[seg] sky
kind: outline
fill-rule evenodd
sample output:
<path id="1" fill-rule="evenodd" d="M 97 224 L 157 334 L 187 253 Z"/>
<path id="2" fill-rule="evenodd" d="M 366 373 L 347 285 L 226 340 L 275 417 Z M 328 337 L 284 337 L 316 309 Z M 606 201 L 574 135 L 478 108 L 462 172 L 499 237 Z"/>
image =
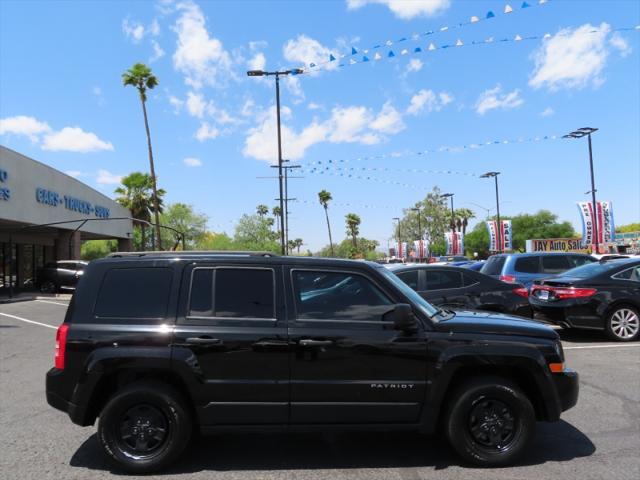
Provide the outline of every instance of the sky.
<path id="1" fill-rule="evenodd" d="M 186 202 L 209 217 L 210 230 L 232 234 L 236 220 L 260 204 L 275 206 L 278 192 L 273 164 L 277 162 L 274 78 L 247 77 L 246 70 L 303 68 L 304 74 L 281 79 L 283 157 L 302 167 L 289 182 L 291 238 L 301 237 L 313 252 L 328 244 L 323 212 L 316 193 L 324 188 L 334 195 L 329 213 L 335 240 L 345 238 L 344 216 L 351 211 L 361 216 L 360 235 L 379 241 L 383 249 L 393 234 L 393 219 L 422 199 L 434 186 L 455 194 L 453 206 L 471 208 L 480 220 L 496 211 L 493 181 L 478 177 L 486 171 L 499 171 L 502 216 L 548 209 L 581 230 L 576 202 L 588 200 L 590 185 L 587 141 L 560 139 L 562 135 L 583 126 L 600 128 L 593 136 L 593 155 L 598 199 L 612 201 L 616 225 L 640 220 L 640 1 L 527 0 L 523 1 L 389 0 L 279 1 L 16 1 L 0 0 L 0 144 L 68 173 L 111 197 L 122 176 L 134 171 L 149 171 L 142 110 L 136 91 L 122 85 L 121 74 L 136 62 L 149 64 L 160 83 L 149 95 L 147 105 L 159 186 L 167 191 L 166 202 Z"/>

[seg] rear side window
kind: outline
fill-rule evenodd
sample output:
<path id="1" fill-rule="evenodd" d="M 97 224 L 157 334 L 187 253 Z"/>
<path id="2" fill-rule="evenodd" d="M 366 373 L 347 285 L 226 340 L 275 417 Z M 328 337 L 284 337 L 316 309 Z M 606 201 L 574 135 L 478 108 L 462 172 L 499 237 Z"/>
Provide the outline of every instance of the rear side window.
<path id="1" fill-rule="evenodd" d="M 566 256 L 556 255 L 550 256 L 542 256 L 542 267 L 544 273 L 562 273 L 570 268 L 569 260 Z"/>
<path id="2" fill-rule="evenodd" d="M 539 257 L 533 256 L 528 257 L 518 257 L 515 262 L 514 271 L 522 273 L 538 273 L 540 270 Z"/>
<path id="3" fill-rule="evenodd" d="M 462 273 L 465 287 L 468 286 L 474 285 L 479 283 L 479 281 L 477 279 L 466 273 Z"/>
<path id="4" fill-rule="evenodd" d="M 460 272 L 440 270 L 431 270 L 431 269 L 426 272 L 426 290 L 436 290 L 457 288 L 461 288 L 463 285 L 462 276 Z"/>
<path id="5" fill-rule="evenodd" d="M 109 270 L 105 276 L 100 289 L 96 303 L 94 313 L 96 317 L 109 318 L 125 318 L 162 319 L 166 318 L 172 279 L 172 270 L 168 268 L 123 268 Z"/>
<path id="6" fill-rule="evenodd" d="M 574 255 L 569 257 L 568 258 L 570 264 L 570 268 L 574 268 L 580 266 L 590 263 L 594 261 L 593 259 L 587 256 L 578 256 Z"/>
<path id="7" fill-rule="evenodd" d="M 412 271 L 401 272 L 396 274 L 401 280 L 414 290 L 418 290 L 418 282 L 419 274 L 418 270 L 410 270 Z"/>
<path id="8" fill-rule="evenodd" d="M 190 295 L 189 317 L 239 318 L 268 319 L 275 319 L 274 284 L 274 272 L 270 269 L 236 268 L 198 268 L 193 271 Z"/>
<path id="9" fill-rule="evenodd" d="M 494 256 L 489 258 L 481 270 L 482 273 L 488 275 L 501 275 L 506 259 L 507 258 L 503 256 L 499 257 Z"/>

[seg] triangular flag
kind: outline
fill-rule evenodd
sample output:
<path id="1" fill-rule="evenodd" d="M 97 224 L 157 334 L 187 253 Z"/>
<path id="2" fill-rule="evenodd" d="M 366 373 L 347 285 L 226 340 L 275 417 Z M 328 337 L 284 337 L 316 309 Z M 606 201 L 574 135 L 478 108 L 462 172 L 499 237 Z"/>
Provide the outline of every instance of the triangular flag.
<path id="1" fill-rule="evenodd" d="M 418 53 L 422 52 L 422 49 L 420 47 L 416 47 L 414 50 L 414 53 Z"/>
<path id="2" fill-rule="evenodd" d="M 440 30 L 441 31 L 446 31 L 450 28 L 447 26 L 443 26 L 445 27 L 441 27 Z"/>
<path id="3" fill-rule="evenodd" d="M 513 8 L 508 4 L 507 4 L 504 9 L 504 13 L 507 14 L 513 12 Z"/>
<path id="4" fill-rule="evenodd" d="M 374 56 L 374 60 L 380 60 L 382 57 L 379 52 L 376 52 Z"/>
<path id="5" fill-rule="evenodd" d="M 419 37 L 419 35 L 415 33 L 414 34 L 413 33 L 411 37 L 412 39 L 413 40 L 417 40 Z"/>
<path id="6" fill-rule="evenodd" d="M 375 49 L 379 48 L 382 46 L 380 45 L 376 45 L 371 48 Z"/>
<path id="7" fill-rule="evenodd" d="M 539 0 L 539 4 L 541 5 L 547 3 L 548 0 Z"/>
<path id="8" fill-rule="evenodd" d="M 390 40 L 388 40 L 384 43 L 388 46 L 394 45 L 392 44 L 394 43 Z"/>
<path id="9" fill-rule="evenodd" d="M 336 59 L 331 53 L 329 56 L 329 61 L 335 61 Z"/>
<path id="10" fill-rule="evenodd" d="M 403 49 L 401 52 L 401 55 L 407 55 L 409 53 L 407 49 Z"/>
<path id="11" fill-rule="evenodd" d="M 403 37 L 398 40 L 397 39 L 397 43 L 402 42 L 407 40 L 406 37 Z"/>
<path id="12" fill-rule="evenodd" d="M 358 62 L 355 61 L 357 60 L 354 60 L 353 58 L 349 60 L 349 64 L 352 65 Z"/>
<path id="13" fill-rule="evenodd" d="M 366 56 L 363 56 L 362 61 L 363 62 L 368 62 L 369 60 L 370 59 Z"/>
<path id="14" fill-rule="evenodd" d="M 354 55 L 358 53 L 358 51 L 353 47 L 352 46 L 351 54 Z"/>
<path id="15" fill-rule="evenodd" d="M 514 39 L 516 41 L 521 41 L 522 39 L 522 37 L 518 34 L 517 34 Z"/>
<path id="16" fill-rule="evenodd" d="M 310 68 L 316 67 L 316 64 L 315 63 L 311 63 L 309 64 Z"/>
<path id="17" fill-rule="evenodd" d="M 492 43 L 494 40 L 494 38 L 492 37 L 488 37 L 485 41 L 485 43 Z"/>
<path id="18" fill-rule="evenodd" d="M 495 14 L 491 11 L 489 11 L 486 15 L 486 17 L 487 19 L 495 17 Z"/>
<path id="19" fill-rule="evenodd" d="M 476 16 L 472 16 L 470 20 L 471 23 L 475 23 L 479 21 L 479 18 Z"/>
<path id="20" fill-rule="evenodd" d="M 391 57 L 395 57 L 395 53 L 394 55 L 393 51 L 389 51 L 388 55 L 386 55 L 390 58 Z"/>
<path id="21" fill-rule="evenodd" d="M 529 8 L 530 6 L 526 1 L 522 3 L 521 8 Z"/>
<path id="22" fill-rule="evenodd" d="M 547 33 L 546 34 L 545 33 L 543 37 L 544 39 L 548 38 L 551 38 L 551 34 Z"/>
<path id="23" fill-rule="evenodd" d="M 433 51 L 431 50 L 436 50 L 436 45 L 435 47 L 434 43 L 430 43 L 428 49 L 428 50 Z"/>
<path id="24" fill-rule="evenodd" d="M 464 45 L 461 39 L 458 39 L 456 42 L 455 46 L 462 46 Z"/>
<path id="25" fill-rule="evenodd" d="M 339 56 L 342 60 L 343 57 L 344 59 L 346 55 L 344 54 L 340 54 Z"/>

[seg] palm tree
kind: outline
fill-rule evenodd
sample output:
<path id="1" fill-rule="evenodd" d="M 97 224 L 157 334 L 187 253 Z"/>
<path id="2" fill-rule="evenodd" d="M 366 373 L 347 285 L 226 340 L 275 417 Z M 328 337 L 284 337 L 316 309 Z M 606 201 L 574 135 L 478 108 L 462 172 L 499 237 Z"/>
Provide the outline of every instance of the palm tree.
<path id="1" fill-rule="evenodd" d="M 351 235 L 353 245 L 357 250 L 357 236 L 359 233 L 359 227 L 361 220 L 359 216 L 353 213 L 348 213 L 345 218 L 346 222 L 347 230 L 347 235 Z"/>
<path id="2" fill-rule="evenodd" d="M 301 238 L 297 238 L 293 240 L 293 244 L 296 249 L 298 254 L 300 253 L 300 247 L 304 244 L 302 239 Z"/>
<path id="3" fill-rule="evenodd" d="M 119 196 L 115 199 L 118 203 L 129 210 L 134 218 L 142 220 L 142 222 L 137 222 L 141 229 L 142 243 L 142 250 L 146 250 L 146 227 L 151 218 L 153 202 L 151 193 L 152 191 L 152 181 L 150 175 L 142 172 L 133 172 L 121 180 L 122 186 L 115 189 L 115 193 Z M 162 210 L 162 198 L 165 193 L 164 189 L 157 190 L 158 196 L 158 205 L 161 212 Z"/>
<path id="4" fill-rule="evenodd" d="M 464 237 L 466 233 L 466 228 L 468 225 L 468 220 L 475 218 L 474 212 L 466 208 L 462 208 L 455 211 L 455 216 L 459 219 L 458 222 L 459 222 L 458 229 L 462 231 Z"/>
<path id="5" fill-rule="evenodd" d="M 330 224 L 328 214 L 328 205 L 332 198 L 331 193 L 325 190 L 321 190 L 318 194 L 319 203 L 322 205 L 325 211 L 326 220 L 328 231 L 329 238 L 330 242 L 330 246 L 331 256 L 334 257 L 334 251 L 331 232 Z"/>
<path id="6" fill-rule="evenodd" d="M 153 74 L 150 68 L 141 63 L 136 63 L 122 75 L 123 86 L 134 86 L 138 90 L 142 106 L 148 147 L 148 152 L 153 195 L 152 195 L 156 234 L 156 248 L 161 251 L 160 216 L 160 207 L 158 195 L 157 182 L 155 171 L 148 119 L 146 107 L 146 102 L 147 98 L 146 93 L 147 89 L 153 89 L 159 84 L 158 79 Z"/>
<path id="7" fill-rule="evenodd" d="M 261 204 L 257 206 L 256 209 L 257 214 L 261 217 L 263 217 L 269 213 L 269 210 L 267 206 L 262 204 Z"/>

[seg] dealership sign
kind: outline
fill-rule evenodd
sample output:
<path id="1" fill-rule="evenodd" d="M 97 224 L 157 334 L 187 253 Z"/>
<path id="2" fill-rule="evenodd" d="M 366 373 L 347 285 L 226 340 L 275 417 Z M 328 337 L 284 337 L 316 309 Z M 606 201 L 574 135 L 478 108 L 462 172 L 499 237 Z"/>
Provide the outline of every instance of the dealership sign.
<path id="1" fill-rule="evenodd" d="M 604 201 L 602 202 L 596 202 L 596 210 L 594 211 L 592 202 L 578 202 L 578 206 L 581 216 L 583 226 L 582 239 L 584 246 L 588 246 L 596 243 L 596 239 L 594 235 L 594 227 L 597 227 L 597 243 L 601 244 L 613 243 L 615 236 L 615 230 L 612 206 L 611 202 Z"/>
<path id="2" fill-rule="evenodd" d="M 498 245 L 498 224 L 494 219 L 486 222 L 489 235 L 489 251 L 509 251 L 513 249 L 512 242 L 512 227 L 511 220 L 502 220 L 500 223 L 500 245 Z"/>
<path id="3" fill-rule="evenodd" d="M 587 249 L 583 246 L 581 238 L 552 238 L 550 239 L 532 239 L 526 241 L 526 252 L 566 252 L 587 253 Z"/>

